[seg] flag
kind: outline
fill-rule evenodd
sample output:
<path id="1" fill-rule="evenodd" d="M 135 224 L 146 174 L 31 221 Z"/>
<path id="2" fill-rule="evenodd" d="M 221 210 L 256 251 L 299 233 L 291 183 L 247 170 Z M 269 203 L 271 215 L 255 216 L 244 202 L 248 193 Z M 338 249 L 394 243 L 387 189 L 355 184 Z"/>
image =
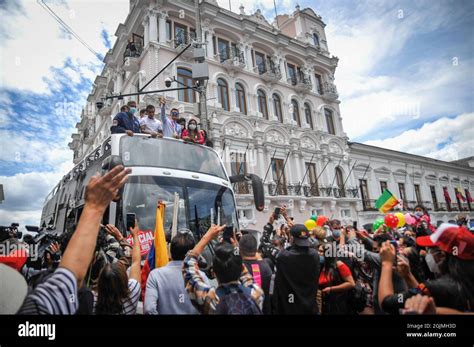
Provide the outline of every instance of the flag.
<path id="1" fill-rule="evenodd" d="M 377 200 L 375 204 L 375 206 L 380 212 L 385 214 L 389 211 L 399 203 L 398 199 L 388 190 L 386 189 L 385 188 L 382 194 Z"/>
<path id="2" fill-rule="evenodd" d="M 447 204 L 451 203 L 451 199 L 449 193 L 447 189 L 447 187 L 443 187 L 444 198 L 445 198 L 446 203 L 449 203 Z"/>
<path id="3" fill-rule="evenodd" d="M 469 190 L 466 189 L 465 192 L 467 201 L 470 203 L 474 202 L 473 201 L 472 197 L 469 191 Z"/>
<path id="4" fill-rule="evenodd" d="M 154 267 L 157 268 L 164 266 L 169 262 L 168 250 L 167 249 L 166 238 L 164 230 L 164 216 L 166 205 L 160 201 L 158 203 L 156 215 L 156 222 L 155 229 L 154 242 L 155 262 Z"/>
<path id="5" fill-rule="evenodd" d="M 456 192 L 456 196 L 460 201 L 465 202 L 466 200 L 467 199 L 463 196 L 462 191 L 462 190 L 459 186 L 458 188 L 455 188 Z"/>

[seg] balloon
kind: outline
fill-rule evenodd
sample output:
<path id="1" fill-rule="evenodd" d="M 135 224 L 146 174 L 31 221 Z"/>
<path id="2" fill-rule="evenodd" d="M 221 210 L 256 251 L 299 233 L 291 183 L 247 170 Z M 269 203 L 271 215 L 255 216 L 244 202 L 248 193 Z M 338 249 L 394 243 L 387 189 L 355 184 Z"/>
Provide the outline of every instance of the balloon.
<path id="1" fill-rule="evenodd" d="M 312 215 L 310 218 L 311 220 L 316 221 L 317 221 L 317 216 L 316 215 Z"/>
<path id="2" fill-rule="evenodd" d="M 316 228 L 316 222 L 314 220 L 310 219 L 309 219 L 304 222 L 305 227 L 309 230 L 307 231 L 309 231 L 313 229 L 315 226 Z"/>
<path id="3" fill-rule="evenodd" d="M 403 227 L 406 223 L 405 217 L 404 216 L 401 212 L 397 212 L 396 214 L 395 212 L 395 216 L 399 219 L 398 220 L 397 228 L 399 228 Z"/>
<path id="4" fill-rule="evenodd" d="M 318 226 L 322 226 L 328 221 L 328 217 L 324 216 L 318 216 L 316 222 L 316 223 Z"/>
<path id="5" fill-rule="evenodd" d="M 384 220 L 382 218 L 378 218 L 373 224 L 372 229 L 373 227 L 372 232 L 376 232 L 379 228 L 382 224 L 383 226 Z"/>
<path id="6" fill-rule="evenodd" d="M 398 219 L 395 215 L 391 214 L 387 214 L 384 219 L 384 224 L 390 228 L 396 228 L 398 224 L 399 220 Z"/>
<path id="7" fill-rule="evenodd" d="M 406 213 L 404 216 L 406 224 L 409 225 L 413 225 L 416 221 L 416 220 L 410 213 Z"/>

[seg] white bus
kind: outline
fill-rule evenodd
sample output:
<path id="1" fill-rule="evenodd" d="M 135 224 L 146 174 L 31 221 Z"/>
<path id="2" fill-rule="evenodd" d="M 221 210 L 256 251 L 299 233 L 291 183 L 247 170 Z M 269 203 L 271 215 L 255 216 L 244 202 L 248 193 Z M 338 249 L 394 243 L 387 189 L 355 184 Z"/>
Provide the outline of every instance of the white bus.
<path id="1" fill-rule="evenodd" d="M 41 227 L 53 230 L 55 234 L 59 235 L 66 231 L 73 231 L 81 214 L 84 203 L 85 188 L 91 176 L 100 171 L 109 170 L 113 167 L 120 164 L 132 169 L 129 179 L 121 191 L 121 199 L 110 204 L 103 218 L 102 224 L 114 224 L 123 232 L 126 228 L 126 217 L 128 213 L 136 214 L 141 231 L 154 231 L 157 203 L 161 199 L 166 205 L 165 232 L 170 233 L 175 197 L 175 193 L 179 194 L 178 229 L 183 227 L 191 229 L 197 241 L 206 232 L 211 223 L 232 225 L 238 230 L 239 226 L 233 188 L 233 183 L 250 181 L 257 210 L 262 211 L 264 206 L 264 191 L 261 179 L 255 175 L 241 175 L 229 177 L 221 159 L 216 151 L 208 147 L 169 138 L 152 138 L 148 135 L 136 134 L 129 136 L 122 134 L 113 134 L 67 174 L 63 178 L 47 197 L 44 204 L 41 220 Z"/>

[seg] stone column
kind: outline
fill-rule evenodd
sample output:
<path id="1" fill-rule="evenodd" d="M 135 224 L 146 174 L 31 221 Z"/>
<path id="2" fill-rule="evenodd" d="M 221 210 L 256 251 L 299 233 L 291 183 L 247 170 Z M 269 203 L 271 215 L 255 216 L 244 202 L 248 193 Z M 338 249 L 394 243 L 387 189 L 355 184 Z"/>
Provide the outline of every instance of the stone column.
<path id="1" fill-rule="evenodd" d="M 149 41 L 149 19 L 147 15 L 142 23 L 144 30 L 144 47 L 146 47 L 148 45 Z"/>
<path id="2" fill-rule="evenodd" d="M 280 67 L 282 78 L 281 76 L 281 81 L 286 82 L 287 82 L 287 77 L 286 60 L 282 57 L 280 57 Z"/>
<path id="3" fill-rule="evenodd" d="M 159 34 L 159 43 L 164 44 L 165 44 L 167 40 L 166 25 L 166 21 L 168 17 L 168 15 L 167 11 L 161 11 L 159 14 L 158 20 Z"/>
<path id="4" fill-rule="evenodd" d="M 156 43 L 158 39 L 158 35 L 157 16 L 157 11 L 155 10 L 150 10 L 149 13 L 149 38 L 150 42 L 154 42 Z"/>
<path id="5" fill-rule="evenodd" d="M 213 42 L 213 31 L 211 30 L 207 30 L 207 43 L 206 47 L 207 55 L 209 59 L 215 59 L 214 45 Z"/>

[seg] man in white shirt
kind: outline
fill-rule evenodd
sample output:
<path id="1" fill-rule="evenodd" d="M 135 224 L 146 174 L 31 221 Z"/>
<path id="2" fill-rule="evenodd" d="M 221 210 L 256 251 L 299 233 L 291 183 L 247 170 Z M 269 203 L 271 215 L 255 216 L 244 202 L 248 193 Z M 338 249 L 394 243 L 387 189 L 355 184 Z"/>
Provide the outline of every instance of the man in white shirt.
<path id="1" fill-rule="evenodd" d="M 153 137 L 163 137 L 163 132 L 162 125 L 161 121 L 155 119 L 155 107 L 152 105 L 148 105 L 146 108 L 146 116 L 140 119 L 140 126 L 142 133 L 146 133 L 151 135 Z"/>

